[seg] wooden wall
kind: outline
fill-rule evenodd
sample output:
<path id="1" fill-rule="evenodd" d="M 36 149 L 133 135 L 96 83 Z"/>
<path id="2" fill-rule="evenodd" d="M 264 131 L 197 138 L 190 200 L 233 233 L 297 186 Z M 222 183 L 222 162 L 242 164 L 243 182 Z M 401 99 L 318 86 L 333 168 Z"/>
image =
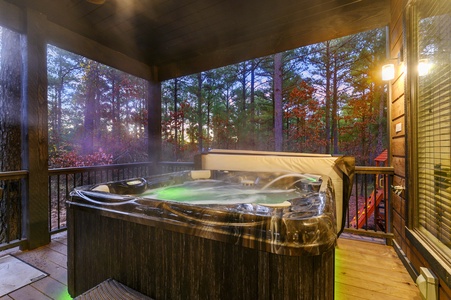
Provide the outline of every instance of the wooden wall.
<path id="1" fill-rule="evenodd" d="M 399 64 L 395 62 L 395 78 L 389 83 L 391 91 L 390 106 L 391 158 L 395 173 L 393 185 L 400 185 L 405 186 L 406 172 L 406 126 L 405 103 L 405 94 L 404 90 L 405 74 L 403 66 L 405 62 Z M 389 54 L 391 58 L 395 58 L 404 56 L 403 13 L 404 0 L 391 1 L 391 18 L 389 30 Z M 393 202 L 393 229 L 396 241 L 403 251 L 407 252 L 407 245 L 405 237 L 403 233 L 406 222 L 406 214 L 407 216 L 405 193 L 403 193 L 399 196 L 392 194 Z M 396 126 L 401 127 L 401 130 L 396 130 Z"/>
<path id="2" fill-rule="evenodd" d="M 399 196 L 392 192 L 393 206 L 393 228 L 395 239 L 395 248 L 412 276 L 415 280 L 421 267 L 425 267 L 429 268 L 436 274 L 434 262 L 420 252 L 417 246 L 413 244 L 408 237 L 409 233 L 408 227 L 413 223 L 409 221 L 409 205 L 413 205 L 409 192 L 414 190 L 408 184 L 413 182 L 409 180 L 412 176 L 409 171 L 409 151 L 408 146 L 414 144 L 408 140 L 413 135 L 409 132 L 410 112 L 409 94 L 410 88 L 406 70 L 408 63 L 408 49 L 406 40 L 408 24 L 406 22 L 407 9 L 411 1 L 407 0 L 391 0 L 391 17 L 389 29 L 389 53 L 391 58 L 402 57 L 402 63 L 398 65 L 395 61 L 396 71 L 395 78 L 389 83 L 391 91 L 390 100 L 390 107 L 391 161 L 395 171 L 394 181 L 393 185 L 401 185 L 407 187 L 407 192 L 405 191 Z M 439 288 L 439 300 L 451 299 L 451 289 L 441 281 Z"/>

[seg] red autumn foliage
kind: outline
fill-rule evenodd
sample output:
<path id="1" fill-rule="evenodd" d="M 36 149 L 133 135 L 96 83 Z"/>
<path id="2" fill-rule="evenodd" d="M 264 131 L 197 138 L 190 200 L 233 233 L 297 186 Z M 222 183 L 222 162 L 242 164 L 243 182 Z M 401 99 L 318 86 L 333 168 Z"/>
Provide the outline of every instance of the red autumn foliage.
<path id="1" fill-rule="evenodd" d="M 76 151 L 68 151 L 63 149 L 59 149 L 59 151 L 55 151 L 54 155 L 50 155 L 49 163 L 52 168 L 77 167 L 103 165 L 113 164 L 113 155 L 105 152 L 101 147 L 98 151 L 88 155 L 78 155 Z"/>
<path id="2" fill-rule="evenodd" d="M 302 152 L 313 152 L 322 153 L 322 150 L 326 143 L 324 136 L 324 123 L 323 125 L 324 114 L 319 102 L 314 96 L 315 89 L 304 81 L 302 81 L 299 85 L 292 90 L 284 108 L 285 116 L 289 121 L 289 125 L 286 131 L 288 137 L 287 140 L 291 149 Z"/>

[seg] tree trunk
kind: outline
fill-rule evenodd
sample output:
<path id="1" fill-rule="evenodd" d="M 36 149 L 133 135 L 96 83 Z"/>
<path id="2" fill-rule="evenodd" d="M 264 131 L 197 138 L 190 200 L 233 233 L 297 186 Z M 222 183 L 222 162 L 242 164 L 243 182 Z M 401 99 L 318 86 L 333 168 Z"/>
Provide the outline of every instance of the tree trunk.
<path id="1" fill-rule="evenodd" d="M 119 102 L 119 97 L 117 97 L 116 92 L 116 80 L 115 75 L 111 75 L 111 116 L 113 137 L 119 138 L 120 136 L 120 132 L 119 128 L 120 124 L 119 115 L 119 109 L 118 111 L 119 106 L 117 102 Z"/>
<path id="2" fill-rule="evenodd" d="M 331 97 L 330 93 L 331 85 L 331 70 L 330 47 L 330 43 L 328 40 L 325 44 L 326 48 L 326 57 L 325 68 L 326 73 L 325 100 L 326 101 L 325 106 L 325 124 L 326 146 L 325 153 L 330 154 L 331 152 L 330 145 L 331 147 L 331 112 L 330 114 L 331 106 Z"/>
<path id="3" fill-rule="evenodd" d="M 84 114 L 84 129 L 83 138 L 82 153 L 86 155 L 87 154 L 92 154 L 94 150 L 94 143 L 96 106 L 96 101 L 98 77 L 98 66 L 95 62 L 91 62 L 89 68 L 87 76 L 88 78 L 87 83 L 86 102 Z"/>
<path id="4" fill-rule="evenodd" d="M 251 77 L 250 98 L 250 148 L 253 150 L 255 147 L 255 71 L 256 67 L 255 60 L 251 60 Z"/>
<path id="5" fill-rule="evenodd" d="M 274 147 L 275 151 L 283 151 L 283 124 L 282 89 L 283 76 L 282 71 L 282 53 L 278 53 L 274 55 L 274 143 Z"/>
<path id="6" fill-rule="evenodd" d="M 332 153 L 337 155 L 339 151 L 338 147 L 338 77 L 337 62 L 337 58 L 335 54 L 333 62 L 334 66 L 333 71 L 333 87 L 332 108 L 331 118 L 332 124 L 332 131 L 333 149 Z"/>
<path id="7" fill-rule="evenodd" d="M 21 151 L 21 113 L 21 93 L 22 81 L 21 79 L 22 61 L 20 53 L 20 34 L 4 29 L 0 41 L 2 42 L 0 68 L 0 172 L 17 171 L 22 168 Z M 16 239 L 20 237 L 21 199 L 20 182 L 15 180 L 11 181 L 0 181 L 0 243 Z"/>
<path id="8" fill-rule="evenodd" d="M 64 80 L 63 72 L 62 67 L 62 60 L 60 55 L 59 58 L 58 73 L 60 80 L 58 80 L 55 89 L 56 87 L 56 98 L 57 96 L 56 103 L 55 113 L 56 115 L 56 123 L 54 129 L 55 145 L 56 149 L 59 149 L 61 144 L 62 126 L 62 99 Z"/>
<path id="9" fill-rule="evenodd" d="M 174 132 L 174 158 L 176 162 L 178 159 L 178 80 L 176 77 L 174 80 Z"/>
<path id="10" fill-rule="evenodd" d="M 201 152 L 203 151 L 203 134 L 202 113 L 202 74 L 200 71 L 197 75 L 198 86 L 197 93 L 197 109 L 198 129 L 198 151 Z"/>
<path id="11" fill-rule="evenodd" d="M 247 61 L 240 64 L 242 67 L 240 76 L 241 84 L 241 108 L 239 112 L 239 119 L 238 123 L 240 128 L 237 132 L 238 140 L 238 147 L 241 149 L 246 149 L 248 144 L 249 135 L 247 131 L 248 127 L 247 125 L 246 102 L 247 92 L 246 94 L 247 74 Z"/>

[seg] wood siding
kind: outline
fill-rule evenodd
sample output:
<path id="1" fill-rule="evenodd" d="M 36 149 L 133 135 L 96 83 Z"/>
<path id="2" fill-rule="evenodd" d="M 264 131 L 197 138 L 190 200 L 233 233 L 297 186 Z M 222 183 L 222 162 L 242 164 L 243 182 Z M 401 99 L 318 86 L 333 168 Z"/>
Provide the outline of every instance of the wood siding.
<path id="1" fill-rule="evenodd" d="M 405 129 L 408 124 L 406 124 L 405 109 L 405 96 L 404 91 L 405 87 L 404 83 L 405 79 L 405 75 L 403 71 L 402 65 L 395 64 L 396 68 L 396 75 L 394 80 L 390 82 L 391 96 L 390 110 L 391 122 L 390 128 L 391 130 L 391 159 L 395 174 L 394 182 L 403 183 L 406 181 L 405 154 L 405 147 L 400 145 L 405 145 Z M 391 1 L 391 19 L 389 29 L 389 54 L 391 58 L 396 58 L 400 56 L 404 57 L 404 49 L 403 45 L 404 41 L 403 28 L 404 28 L 403 17 L 404 0 Z M 404 230 L 406 218 L 405 209 L 405 200 L 402 195 L 401 197 L 393 197 L 393 227 L 395 240 L 400 246 L 404 252 L 408 251 Z M 402 130 L 396 134 L 395 130 L 396 124 L 401 124 Z"/>
<path id="2" fill-rule="evenodd" d="M 407 86 L 408 81 L 406 77 L 405 69 L 408 64 L 408 47 L 406 44 L 407 27 L 406 20 L 407 9 L 410 1 L 406 0 L 391 0 L 391 19 L 389 29 L 389 52 L 391 58 L 403 57 L 403 64 L 398 65 L 395 78 L 390 84 L 391 93 L 390 112 L 391 161 L 395 173 L 393 185 L 399 185 L 406 186 L 409 192 L 414 192 L 413 188 L 409 188 L 409 179 L 414 175 L 409 173 L 409 168 L 408 145 L 414 144 L 406 138 L 412 135 L 409 126 L 410 119 L 409 96 L 408 91 L 412 88 Z M 393 227 L 395 239 L 395 244 L 401 256 L 406 255 L 405 263 L 410 266 L 409 271 L 412 276 L 416 276 L 422 266 L 433 269 L 430 262 L 426 259 L 410 241 L 406 232 L 406 226 L 412 225 L 409 222 L 409 206 L 414 204 L 409 202 L 409 193 L 404 191 L 399 196 L 392 193 L 393 209 Z M 440 284 L 439 291 L 439 300 L 451 299 L 451 290 L 444 284 Z M 400 123 L 403 130 L 396 132 L 396 125 Z"/>

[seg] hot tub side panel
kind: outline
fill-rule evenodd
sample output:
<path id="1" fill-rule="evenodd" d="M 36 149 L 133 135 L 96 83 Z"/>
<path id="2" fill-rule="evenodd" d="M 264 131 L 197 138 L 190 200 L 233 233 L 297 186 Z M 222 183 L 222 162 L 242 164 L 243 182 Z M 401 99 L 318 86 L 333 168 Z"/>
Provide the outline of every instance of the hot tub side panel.
<path id="1" fill-rule="evenodd" d="M 334 248 L 318 256 L 305 255 L 301 256 L 293 256 L 279 255 L 222 242 L 171 231 L 142 224 L 100 215 L 94 210 L 84 207 L 68 206 L 68 275 L 69 293 L 74 297 L 79 295 L 107 279 L 112 278 L 155 299 L 333 299 L 334 291 Z"/>

